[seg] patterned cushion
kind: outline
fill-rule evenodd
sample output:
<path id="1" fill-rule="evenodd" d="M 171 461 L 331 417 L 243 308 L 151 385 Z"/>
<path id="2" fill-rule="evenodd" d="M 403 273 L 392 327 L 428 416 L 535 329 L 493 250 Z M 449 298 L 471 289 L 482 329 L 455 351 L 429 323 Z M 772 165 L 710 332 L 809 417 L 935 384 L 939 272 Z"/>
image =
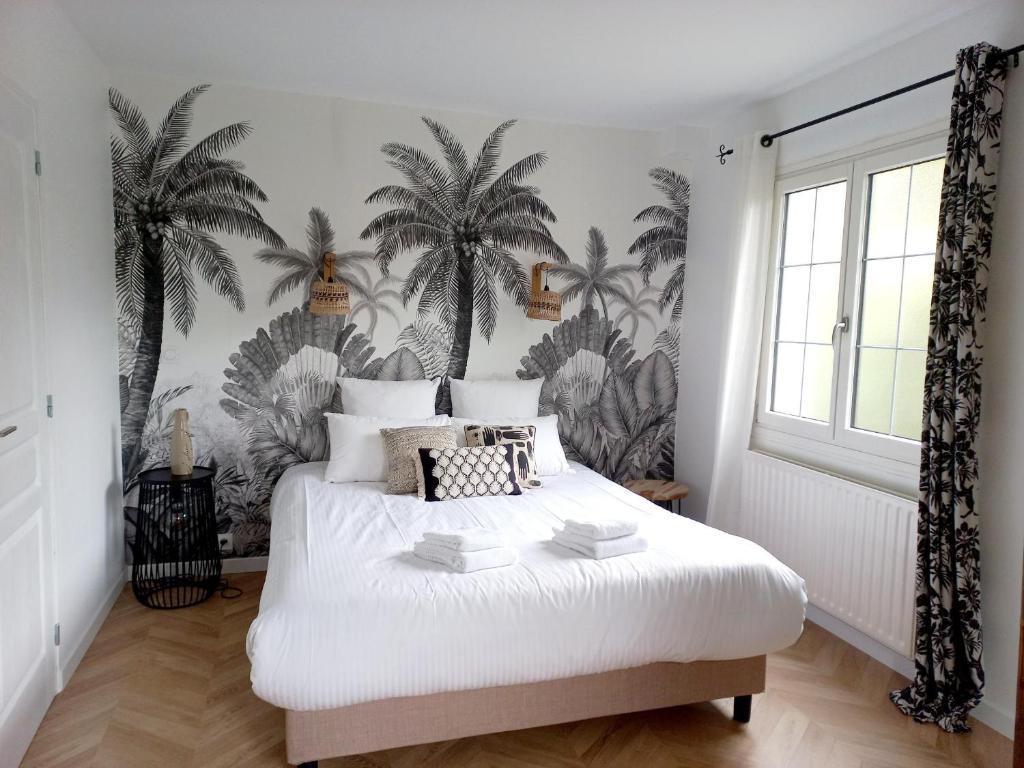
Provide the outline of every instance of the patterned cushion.
<path id="1" fill-rule="evenodd" d="M 385 452 L 388 464 L 387 493 L 392 494 L 412 493 L 417 491 L 417 467 L 419 460 L 417 448 L 453 448 L 457 447 L 455 430 L 451 427 L 433 427 L 413 426 L 380 430 L 385 444 Z"/>
<path id="2" fill-rule="evenodd" d="M 542 483 L 538 478 L 534 446 L 535 442 L 536 429 L 533 425 L 518 426 L 496 425 L 466 425 L 465 430 L 467 446 L 496 445 L 512 445 L 514 450 L 513 457 L 513 464 L 519 484 L 524 487 L 540 487 Z"/>
<path id="3" fill-rule="evenodd" d="M 512 463 L 513 447 L 508 445 L 455 448 L 419 448 L 420 477 L 423 481 L 423 495 L 428 502 L 484 496 L 517 495 L 522 493 Z"/>

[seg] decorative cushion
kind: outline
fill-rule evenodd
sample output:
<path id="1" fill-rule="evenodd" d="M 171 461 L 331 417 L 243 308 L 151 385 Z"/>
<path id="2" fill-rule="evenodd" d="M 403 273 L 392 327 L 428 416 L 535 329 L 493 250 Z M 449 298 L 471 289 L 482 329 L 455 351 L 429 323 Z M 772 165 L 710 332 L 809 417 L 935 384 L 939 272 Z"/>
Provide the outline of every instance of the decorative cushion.
<path id="1" fill-rule="evenodd" d="M 451 423 L 456 426 L 460 446 L 465 444 L 465 436 L 464 427 L 468 425 L 491 424 L 511 424 L 530 425 L 536 428 L 535 441 L 535 457 L 537 474 L 542 477 L 574 472 L 568 462 L 562 445 L 558 427 L 558 414 L 530 418 L 518 418 L 511 416 L 506 416 L 495 418 L 478 417 L 469 419 L 465 418 L 452 418 Z"/>
<path id="2" fill-rule="evenodd" d="M 344 413 L 352 415 L 391 418 L 403 418 L 424 419 L 435 415 L 435 400 L 440 379 L 399 381 L 360 379 L 353 377 L 342 377 L 337 380 L 341 391 L 341 406 Z"/>
<path id="3" fill-rule="evenodd" d="M 450 385 L 453 417 L 473 418 L 478 422 L 497 423 L 512 419 L 537 417 L 539 410 L 539 398 L 544 379 L 522 380 L 478 380 L 472 381 L 452 379 Z"/>
<path id="4" fill-rule="evenodd" d="M 496 445 L 511 445 L 513 449 L 513 464 L 519 484 L 523 487 L 540 487 L 542 483 L 538 478 L 536 464 L 534 443 L 536 428 L 531 425 L 516 426 L 500 425 L 468 425 L 464 427 L 467 446 Z"/>
<path id="5" fill-rule="evenodd" d="M 381 429 L 380 432 L 383 437 L 388 465 L 387 494 L 401 494 L 417 492 L 417 465 L 419 461 L 418 448 L 457 448 L 455 429 L 451 427 L 413 427 Z"/>
<path id="6" fill-rule="evenodd" d="M 440 501 L 484 496 L 517 495 L 522 494 L 512 463 L 513 447 L 509 445 L 446 448 L 419 448 L 420 468 L 419 477 L 423 482 L 423 495 L 426 501 Z"/>
<path id="7" fill-rule="evenodd" d="M 450 424 L 450 419 L 446 414 L 423 419 L 367 417 L 335 413 L 326 413 L 330 447 L 330 459 L 325 470 L 324 481 L 335 483 L 369 481 L 382 482 L 387 480 L 387 463 L 380 429 L 416 426 L 442 426 Z"/>

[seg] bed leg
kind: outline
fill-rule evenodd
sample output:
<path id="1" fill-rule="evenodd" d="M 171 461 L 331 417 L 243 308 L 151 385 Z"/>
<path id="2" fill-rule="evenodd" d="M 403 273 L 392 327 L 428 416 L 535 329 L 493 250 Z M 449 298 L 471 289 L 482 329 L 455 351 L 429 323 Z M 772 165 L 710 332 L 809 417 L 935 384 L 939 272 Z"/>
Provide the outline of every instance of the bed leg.
<path id="1" fill-rule="evenodd" d="M 740 723 L 749 723 L 751 715 L 752 695 L 743 695 L 734 697 L 734 707 L 733 720 Z"/>

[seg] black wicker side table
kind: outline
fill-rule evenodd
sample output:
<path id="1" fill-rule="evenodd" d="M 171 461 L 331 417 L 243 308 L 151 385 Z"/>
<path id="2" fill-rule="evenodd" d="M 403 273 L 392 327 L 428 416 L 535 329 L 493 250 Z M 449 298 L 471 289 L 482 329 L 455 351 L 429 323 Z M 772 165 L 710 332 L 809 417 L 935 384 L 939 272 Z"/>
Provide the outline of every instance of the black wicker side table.
<path id="1" fill-rule="evenodd" d="M 166 609 L 190 606 L 208 599 L 218 588 L 222 567 L 217 538 L 212 469 L 197 466 L 189 477 L 172 476 L 169 468 L 157 468 L 140 473 L 138 515 L 135 541 L 133 547 L 132 586 L 134 594 L 141 603 L 149 607 Z"/>

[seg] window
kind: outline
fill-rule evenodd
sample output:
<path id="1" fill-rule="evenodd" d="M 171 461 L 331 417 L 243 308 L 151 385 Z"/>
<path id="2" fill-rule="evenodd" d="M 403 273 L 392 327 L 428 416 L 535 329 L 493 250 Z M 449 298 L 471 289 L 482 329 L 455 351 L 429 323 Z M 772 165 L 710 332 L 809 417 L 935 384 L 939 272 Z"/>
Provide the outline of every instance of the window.
<path id="1" fill-rule="evenodd" d="M 776 188 L 776 218 L 754 443 L 767 440 L 808 463 L 828 465 L 830 458 L 845 467 L 853 460 L 868 458 L 917 464 L 920 438 L 925 357 L 943 166 L 941 142 L 923 142 L 781 177 Z"/>

